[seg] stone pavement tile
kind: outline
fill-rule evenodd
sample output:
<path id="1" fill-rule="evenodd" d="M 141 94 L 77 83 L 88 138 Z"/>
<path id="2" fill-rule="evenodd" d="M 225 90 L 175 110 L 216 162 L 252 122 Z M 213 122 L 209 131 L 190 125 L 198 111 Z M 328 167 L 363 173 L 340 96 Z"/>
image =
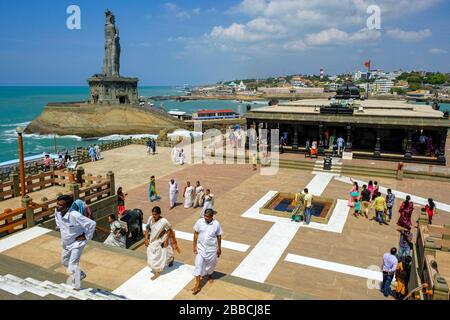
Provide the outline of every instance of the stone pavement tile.
<path id="1" fill-rule="evenodd" d="M 87 173 L 106 175 L 108 171 L 114 172 L 115 176 L 116 187 L 122 186 L 125 192 L 133 188 L 143 184 L 148 183 L 150 176 L 154 174 L 157 178 L 178 171 L 190 165 L 178 166 L 172 163 L 171 158 L 171 148 L 158 147 L 156 156 L 148 156 L 146 153 L 146 146 L 142 145 L 131 145 L 124 147 L 102 152 L 102 160 L 100 161 L 87 163 L 82 165 Z"/>
<path id="2" fill-rule="evenodd" d="M 60 238 L 52 237 L 45 242 L 41 244 L 35 244 L 33 239 L 33 245 L 37 245 L 35 246 L 40 250 L 42 249 L 58 253 L 59 254 L 61 254 L 62 250 L 62 246 Z"/>
<path id="3" fill-rule="evenodd" d="M 40 266 L 44 268 L 48 268 L 60 262 L 61 252 L 57 252 L 49 250 L 41 249 L 37 250 L 32 241 L 30 241 L 1 253 L 6 255 L 28 263 Z"/>
<path id="4" fill-rule="evenodd" d="M 102 266 L 96 266 L 92 268 L 86 268 L 82 265 L 83 270 L 86 272 L 87 276 L 86 280 L 90 282 L 108 289 L 109 290 L 114 290 L 129 279 L 133 274 L 129 274 L 128 272 L 123 272 L 126 270 L 111 268 L 106 268 Z M 148 281 L 151 281 L 149 277 Z"/>
<path id="5" fill-rule="evenodd" d="M 82 254 L 82 260 L 100 266 L 108 267 L 113 268 L 119 268 L 126 260 L 131 259 L 130 257 L 122 254 L 96 248 L 90 247 Z"/>
<path id="6" fill-rule="evenodd" d="M 217 299 L 234 300 L 272 300 L 275 298 L 275 294 L 266 292 L 259 291 L 249 288 L 226 282 L 218 280 L 211 285 L 207 284 L 210 287 L 206 294 L 210 297 Z"/>

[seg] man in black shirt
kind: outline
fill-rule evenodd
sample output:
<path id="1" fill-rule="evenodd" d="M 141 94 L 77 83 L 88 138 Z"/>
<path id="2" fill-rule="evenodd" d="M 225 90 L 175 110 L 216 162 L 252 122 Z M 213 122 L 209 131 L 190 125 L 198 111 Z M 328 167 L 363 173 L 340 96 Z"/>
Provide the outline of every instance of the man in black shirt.
<path id="1" fill-rule="evenodd" d="M 367 185 L 364 184 L 363 186 L 363 190 L 362 190 L 360 195 L 360 199 L 362 206 L 362 211 L 363 211 L 366 218 L 368 218 L 368 214 L 370 202 L 371 195 L 369 190 L 367 189 Z"/>

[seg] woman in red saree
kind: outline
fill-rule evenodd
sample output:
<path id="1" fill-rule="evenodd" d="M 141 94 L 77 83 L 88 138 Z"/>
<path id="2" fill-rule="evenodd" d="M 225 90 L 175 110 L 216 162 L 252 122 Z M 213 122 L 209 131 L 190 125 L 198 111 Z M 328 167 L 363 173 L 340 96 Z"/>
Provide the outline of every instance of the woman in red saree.
<path id="1" fill-rule="evenodd" d="M 411 199 L 409 195 L 406 195 L 406 200 L 402 203 L 400 208 L 399 211 L 400 215 L 397 224 L 398 225 L 409 230 L 412 228 L 411 218 L 414 208 L 413 203 L 410 201 Z"/>

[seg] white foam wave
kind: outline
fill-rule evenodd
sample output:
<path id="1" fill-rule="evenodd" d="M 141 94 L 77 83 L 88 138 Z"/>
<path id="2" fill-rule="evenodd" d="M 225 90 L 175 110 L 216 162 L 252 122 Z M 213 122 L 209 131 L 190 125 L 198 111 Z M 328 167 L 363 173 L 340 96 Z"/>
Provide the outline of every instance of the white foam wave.
<path id="1" fill-rule="evenodd" d="M 54 137 L 59 138 L 72 139 L 77 141 L 81 141 L 82 139 L 81 137 L 74 135 L 62 135 L 64 136 L 48 134 L 43 135 L 32 133 L 34 134 L 30 134 L 24 133 L 23 136 L 25 138 L 30 138 L 36 140 L 50 139 L 54 139 Z M 10 130 L 4 130 L 4 131 L 0 133 L 0 137 L 4 139 L 4 140 L 8 140 L 13 139 L 13 140 L 17 139 L 17 134 L 14 128 Z"/>
<path id="2" fill-rule="evenodd" d="M 113 141 L 125 139 L 129 139 L 131 138 L 135 139 L 150 138 L 157 139 L 158 137 L 158 135 L 150 134 L 141 134 L 125 135 L 113 134 L 115 135 L 111 135 L 99 138 L 98 140 L 101 141 Z"/>
<path id="3" fill-rule="evenodd" d="M 0 124 L 0 127 L 16 127 L 20 126 L 21 127 L 25 127 L 32 122 L 23 122 L 21 123 L 5 124 Z"/>

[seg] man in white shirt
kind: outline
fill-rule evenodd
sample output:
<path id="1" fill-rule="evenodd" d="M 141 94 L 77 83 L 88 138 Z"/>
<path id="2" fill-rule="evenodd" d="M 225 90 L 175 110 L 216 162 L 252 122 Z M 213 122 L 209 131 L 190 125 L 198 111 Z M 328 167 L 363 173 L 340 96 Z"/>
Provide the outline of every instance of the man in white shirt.
<path id="1" fill-rule="evenodd" d="M 337 140 L 338 148 L 338 155 L 341 156 L 343 151 L 344 151 L 345 147 L 344 149 L 345 140 L 344 140 L 341 135 Z"/>
<path id="2" fill-rule="evenodd" d="M 214 219 L 214 211 L 211 209 L 207 209 L 204 214 L 204 218 L 199 219 L 194 226 L 194 232 L 193 251 L 196 256 L 195 261 L 195 269 L 193 274 L 196 281 L 194 288 L 192 289 L 193 294 L 197 294 L 200 290 L 201 277 L 208 276 L 209 283 L 213 282 L 212 275 L 217 263 L 217 258 L 219 258 L 221 254 L 221 240 L 223 233 L 223 231 L 218 221 Z"/>
<path id="3" fill-rule="evenodd" d="M 79 266 L 81 255 L 88 241 L 92 239 L 96 228 L 96 222 L 84 216 L 71 208 L 74 199 L 68 195 L 63 195 L 58 197 L 55 218 L 56 224 L 60 231 L 62 243 L 62 250 L 61 261 L 62 265 L 66 266 L 68 271 L 71 275 L 70 279 L 70 283 L 75 290 L 79 290 L 81 281 L 87 275 L 82 271 L 81 271 Z"/>

